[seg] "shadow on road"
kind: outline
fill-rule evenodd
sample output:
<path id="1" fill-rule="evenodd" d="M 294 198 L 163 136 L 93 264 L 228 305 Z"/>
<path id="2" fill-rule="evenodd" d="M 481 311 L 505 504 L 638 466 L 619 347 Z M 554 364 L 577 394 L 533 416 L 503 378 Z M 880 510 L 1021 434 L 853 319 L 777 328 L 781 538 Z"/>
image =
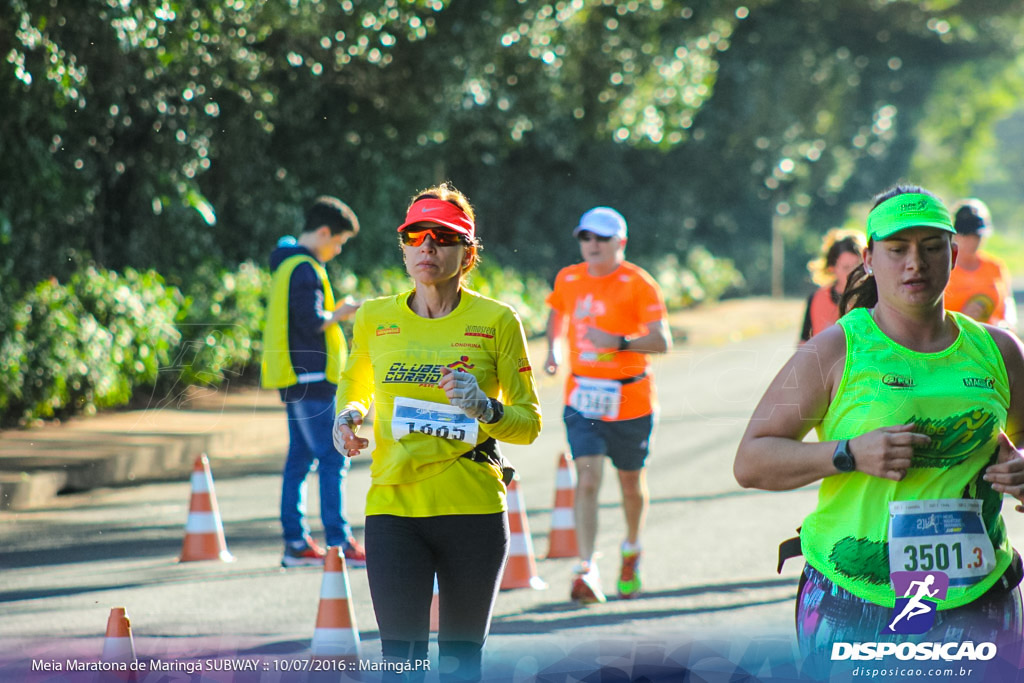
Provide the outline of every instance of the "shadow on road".
<path id="1" fill-rule="evenodd" d="M 604 606 L 583 607 L 573 603 L 560 603 L 530 607 L 530 613 L 540 615 L 565 614 L 560 618 L 523 618 L 519 615 L 505 615 L 494 619 L 491 632 L 495 634 L 527 634 L 548 633 L 587 626 L 611 625 L 646 619 L 671 618 L 683 616 L 735 610 L 793 601 L 798 581 L 793 577 L 775 579 L 684 587 L 670 590 L 646 592 L 630 601 L 612 600 Z M 779 597 L 741 600 L 725 604 L 719 603 L 696 606 L 670 606 L 647 609 L 622 608 L 626 605 L 632 607 L 659 600 L 699 597 L 714 593 L 733 593 L 746 595 L 751 591 L 776 588 L 792 588 L 794 593 Z"/>

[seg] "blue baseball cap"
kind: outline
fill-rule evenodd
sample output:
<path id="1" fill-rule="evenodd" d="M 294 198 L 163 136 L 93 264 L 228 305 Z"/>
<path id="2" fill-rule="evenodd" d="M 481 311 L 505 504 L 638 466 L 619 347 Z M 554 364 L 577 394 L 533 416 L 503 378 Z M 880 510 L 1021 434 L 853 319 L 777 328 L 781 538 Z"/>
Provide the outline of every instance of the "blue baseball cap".
<path id="1" fill-rule="evenodd" d="M 579 223 L 573 231 L 573 235 L 577 236 L 581 231 L 587 231 L 603 237 L 618 237 L 625 239 L 627 235 L 627 226 L 626 221 L 620 213 L 609 207 L 600 206 L 590 209 L 581 216 Z"/>

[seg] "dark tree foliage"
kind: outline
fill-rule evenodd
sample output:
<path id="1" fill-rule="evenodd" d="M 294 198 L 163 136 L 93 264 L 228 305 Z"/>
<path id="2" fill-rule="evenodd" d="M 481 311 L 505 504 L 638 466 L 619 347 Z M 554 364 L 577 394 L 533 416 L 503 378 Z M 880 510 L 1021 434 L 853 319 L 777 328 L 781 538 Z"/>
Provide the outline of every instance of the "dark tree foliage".
<path id="1" fill-rule="evenodd" d="M 0 279 L 6 300 L 49 275 L 62 280 L 88 260 L 108 269 L 155 268 L 180 285 L 202 264 L 231 266 L 249 258 L 261 260 L 279 235 L 296 231 L 304 205 L 316 194 L 334 193 L 354 205 L 366 228 L 343 264 L 361 272 L 396 261 L 393 228 L 415 190 L 450 177 L 477 205 L 487 258 L 549 276 L 576 255 L 570 232 L 580 212 L 596 204 L 613 204 L 631 220 L 630 256 L 643 261 L 702 244 L 737 261 L 755 291 L 766 289 L 770 224 L 776 215 L 795 222 L 790 241 L 801 248 L 844 217 L 847 208 L 904 175 L 917 148 L 915 129 L 943 71 L 969 61 L 1015 59 L 1021 25 L 1019 3 L 1009 0 L 917 3 L 908 0 L 640 1 L 305 0 L 301 2 L 114 0 L 78 3 L 53 0 L 8 0 L 0 15 Z"/>

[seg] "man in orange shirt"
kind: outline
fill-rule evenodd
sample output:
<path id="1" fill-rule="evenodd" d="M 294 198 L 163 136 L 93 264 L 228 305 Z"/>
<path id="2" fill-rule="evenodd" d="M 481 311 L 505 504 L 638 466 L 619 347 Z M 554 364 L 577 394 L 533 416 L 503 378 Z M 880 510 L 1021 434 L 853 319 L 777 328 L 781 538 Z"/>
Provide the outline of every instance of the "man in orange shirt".
<path id="1" fill-rule="evenodd" d="M 617 470 L 627 530 L 618 585 L 620 598 L 634 598 L 640 591 L 639 561 L 641 554 L 640 537 L 649 502 L 644 465 L 649 451 L 657 405 L 648 355 L 668 352 L 672 345 L 661 288 L 647 272 L 624 259 L 627 231 L 626 220 L 614 209 L 599 206 L 584 213 L 573 233 L 580 243 L 583 262 L 561 269 L 547 302 L 551 309 L 547 331 L 549 349 L 545 370 L 553 376 L 562 362 L 558 342 L 568 331 L 570 376 L 566 383 L 564 416 L 569 444 L 578 474 L 575 505 L 576 528 L 580 554 L 571 591 L 572 600 L 583 603 L 605 602 L 594 556 L 597 528 L 598 494 L 602 478 L 604 456 L 608 456 Z"/>
<path id="2" fill-rule="evenodd" d="M 957 233 L 954 238 L 958 247 L 958 257 L 945 292 L 945 305 L 948 310 L 959 311 L 981 322 L 1016 329 L 1017 319 L 1009 271 L 1003 261 L 980 251 L 980 247 L 984 238 L 991 233 L 991 217 L 987 206 L 978 199 L 966 199 L 959 203 L 954 212 L 954 226 Z"/>

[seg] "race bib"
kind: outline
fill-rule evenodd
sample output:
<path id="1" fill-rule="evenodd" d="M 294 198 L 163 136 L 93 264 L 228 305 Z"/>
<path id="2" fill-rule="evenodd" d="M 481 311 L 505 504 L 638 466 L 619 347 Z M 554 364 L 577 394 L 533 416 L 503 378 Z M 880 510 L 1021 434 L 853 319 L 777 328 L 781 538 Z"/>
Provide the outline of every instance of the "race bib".
<path id="1" fill-rule="evenodd" d="M 451 405 L 400 397 L 395 397 L 391 425 L 393 438 L 397 440 L 415 433 L 445 439 L 461 441 L 475 446 L 478 438 L 479 424 L 477 420 L 468 416 L 460 409 Z"/>
<path id="2" fill-rule="evenodd" d="M 993 571 L 996 565 L 995 551 L 981 517 L 982 501 L 970 499 L 944 499 L 917 501 L 895 501 L 890 503 L 889 546 L 890 571 L 940 571 L 948 574 L 950 586 L 970 586 L 980 581 Z"/>
<path id="3" fill-rule="evenodd" d="M 597 379 L 580 377 L 575 377 L 575 386 L 569 397 L 569 405 L 586 418 L 591 419 L 616 419 L 619 413 L 622 394 L 622 384 L 614 380 Z"/>

